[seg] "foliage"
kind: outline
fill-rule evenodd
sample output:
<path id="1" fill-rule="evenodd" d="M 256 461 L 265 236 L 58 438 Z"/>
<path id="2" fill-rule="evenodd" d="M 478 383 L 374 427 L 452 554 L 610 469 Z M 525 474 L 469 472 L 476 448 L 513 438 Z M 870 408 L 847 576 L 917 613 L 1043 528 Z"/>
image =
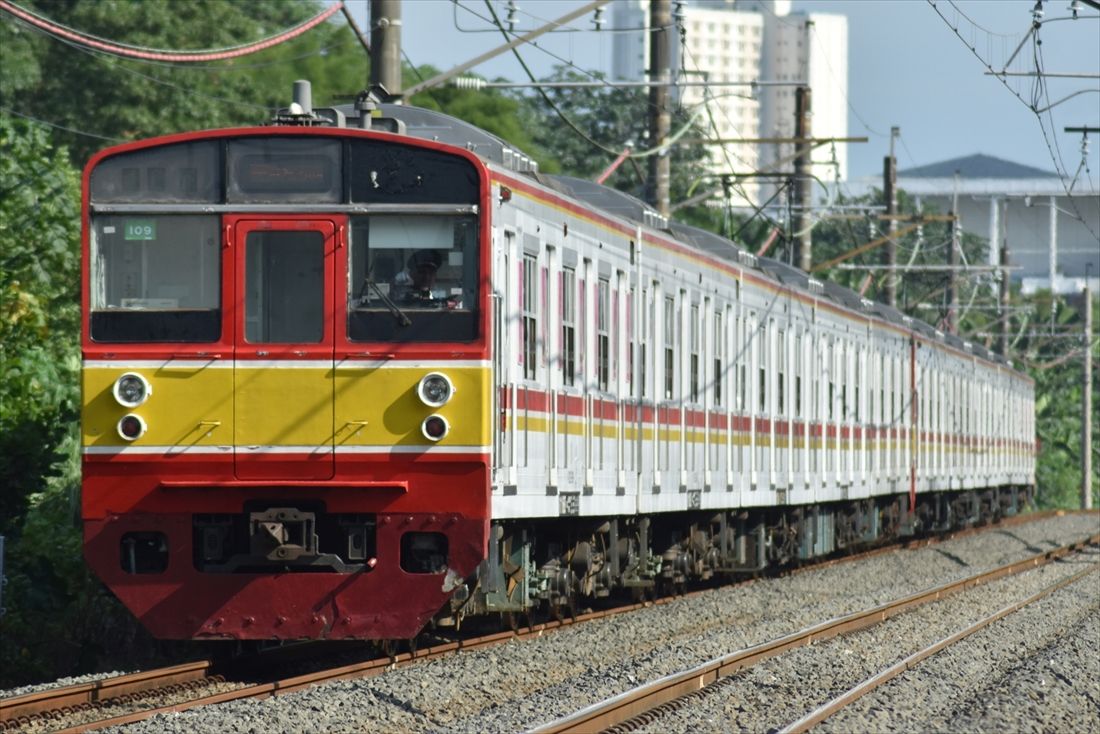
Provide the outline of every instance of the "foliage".
<path id="1" fill-rule="evenodd" d="M 58 463 L 56 448 L 74 426 L 78 412 L 79 250 L 79 179 L 64 150 L 51 146 L 47 133 L 40 126 L 0 116 L 0 336 L 0 488 L 0 534 L 16 535 L 30 495 L 43 490 L 45 481 Z"/>
<path id="2" fill-rule="evenodd" d="M 326 23 L 289 42 L 255 54 L 223 62 L 204 64 L 148 63 L 91 52 L 40 34 L 5 17 L 0 26 L 0 48 L 6 48 L 0 71 L 0 87 L 7 104 L 21 113 L 109 139 L 135 139 L 179 131 L 265 122 L 273 108 L 288 105 L 292 80 L 306 77 L 313 81 L 315 102 L 319 107 L 338 97 L 351 97 L 366 85 L 367 62 L 352 32 L 341 22 Z M 202 49 L 233 46 L 281 31 L 317 13 L 324 5 L 318 0 L 111 0 L 38 0 L 28 6 L 55 21 L 87 33 L 149 48 Z M 58 130 L 56 140 L 68 146 L 77 165 L 110 141 Z"/>
<path id="3" fill-rule="evenodd" d="M 79 179 L 64 150 L 53 146 L 44 127 L 0 116 L 0 295 L 0 488 L 0 532 L 7 537 L 7 615 L 1 620 L 4 644 L 0 650 L 0 666 L 5 678 L 52 674 L 57 645 L 68 645 L 69 632 L 97 618 L 84 616 L 70 601 L 94 598 L 78 590 L 91 582 L 82 565 L 76 507 L 78 476 L 77 440 L 79 352 Z"/>
<path id="4" fill-rule="evenodd" d="M 1028 333 L 1050 332 L 1060 337 L 1022 337 L 1014 343 L 1013 352 L 1035 381 L 1036 403 L 1036 432 L 1041 445 L 1037 466 L 1038 505 L 1042 507 L 1074 508 L 1081 505 L 1083 366 L 1083 344 L 1076 338 L 1059 338 L 1064 334 L 1081 334 L 1083 327 L 1083 301 L 1080 297 L 1058 305 L 1048 292 L 1015 301 L 1017 305 L 1031 305 L 1034 309 L 1021 331 Z M 1094 336 L 1091 346 L 1094 366 L 1092 400 L 1092 481 L 1093 507 L 1100 507 L 1100 397 L 1095 375 L 1100 367 L 1100 344 Z M 1100 303 L 1093 295 L 1093 325 L 1100 323 Z"/>

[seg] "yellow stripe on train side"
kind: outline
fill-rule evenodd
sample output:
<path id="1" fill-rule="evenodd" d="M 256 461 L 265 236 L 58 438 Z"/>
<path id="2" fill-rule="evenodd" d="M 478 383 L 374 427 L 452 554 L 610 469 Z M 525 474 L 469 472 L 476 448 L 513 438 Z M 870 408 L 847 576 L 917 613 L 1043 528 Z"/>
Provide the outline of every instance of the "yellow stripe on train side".
<path id="1" fill-rule="evenodd" d="M 236 445 L 285 446 L 487 446 L 490 442 L 490 376 L 487 367 L 436 368 L 389 366 L 284 366 L 269 362 L 253 368 L 242 362 L 236 365 L 142 366 L 132 369 L 126 363 L 86 366 L 82 375 L 83 394 L 82 427 L 84 447 L 162 446 L 175 448 Z M 140 372 L 153 388 L 150 397 L 137 408 L 124 408 L 113 398 L 112 387 L 119 376 L 128 371 Z M 456 388 L 448 404 L 436 409 L 425 405 L 416 394 L 419 381 L 429 371 L 445 372 Z M 144 435 L 131 443 L 117 433 L 118 420 L 131 412 L 143 418 L 148 428 Z M 423 420 L 434 413 L 445 417 L 451 429 L 446 437 L 437 443 L 429 441 L 420 433 Z M 234 389 L 247 388 L 248 401 L 234 395 Z"/>

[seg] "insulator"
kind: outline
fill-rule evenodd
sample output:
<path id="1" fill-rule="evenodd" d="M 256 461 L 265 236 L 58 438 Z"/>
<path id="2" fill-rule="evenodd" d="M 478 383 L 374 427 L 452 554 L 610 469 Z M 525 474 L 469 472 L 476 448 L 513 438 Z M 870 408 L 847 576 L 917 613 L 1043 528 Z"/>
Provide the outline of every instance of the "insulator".
<path id="1" fill-rule="evenodd" d="M 457 77 L 452 82 L 455 87 L 460 89 L 479 90 L 485 87 L 486 81 L 482 79 L 474 77 Z"/>
<path id="2" fill-rule="evenodd" d="M 506 20 L 509 32 L 513 31 L 516 21 L 516 15 L 519 7 L 515 2 L 515 0 L 509 0 L 507 8 L 507 15 Z"/>

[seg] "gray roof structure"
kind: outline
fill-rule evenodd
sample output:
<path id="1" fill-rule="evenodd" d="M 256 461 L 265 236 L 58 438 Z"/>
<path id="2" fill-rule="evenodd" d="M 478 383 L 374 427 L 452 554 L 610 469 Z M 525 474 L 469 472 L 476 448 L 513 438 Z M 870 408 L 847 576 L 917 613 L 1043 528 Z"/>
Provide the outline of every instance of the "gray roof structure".
<path id="1" fill-rule="evenodd" d="M 983 154 L 975 154 L 899 171 L 898 178 L 952 178 L 957 171 L 962 179 L 1025 179 L 1059 177 L 1056 173 L 1051 172 Z"/>

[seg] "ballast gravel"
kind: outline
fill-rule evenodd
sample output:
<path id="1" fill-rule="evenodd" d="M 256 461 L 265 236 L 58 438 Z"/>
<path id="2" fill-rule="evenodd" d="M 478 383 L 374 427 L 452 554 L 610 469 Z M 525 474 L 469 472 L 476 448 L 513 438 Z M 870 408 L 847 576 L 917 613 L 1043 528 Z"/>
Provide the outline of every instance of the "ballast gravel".
<path id="1" fill-rule="evenodd" d="M 1100 576 L 1093 574 L 1007 617 L 921 663 L 824 722 L 819 730 L 841 734 L 857 729 L 867 732 L 917 731 L 967 732 L 1075 732 L 1082 734 L 1100 732 Z"/>
<path id="2" fill-rule="evenodd" d="M 744 731 L 758 732 L 779 730 L 911 654 L 1088 567 L 1100 565 L 1100 554 L 1095 550 L 1059 562 L 958 593 L 893 618 L 877 626 L 791 651 L 713 684 L 637 731 L 649 734 Z M 908 721 L 892 709 L 875 708 L 877 726 L 867 724 L 868 713 L 847 715 L 825 722 L 821 729 L 845 734 L 855 731 L 978 731 L 983 723 L 981 713 L 954 726 L 944 721 Z M 1062 609 L 1076 620 L 1100 611 L 1100 599 L 1094 594 L 1096 577 L 1087 577 L 1054 594 L 1064 594 Z M 913 712 L 936 711 L 957 704 L 945 689 L 937 685 L 898 699 Z M 1064 628 L 1048 629 L 1044 618 L 1036 617 L 1005 639 L 998 653 L 1014 648 L 1027 649 L 1029 641 L 1066 633 Z M 1088 706 L 1074 705 L 1061 712 L 1065 721 L 1084 720 Z M 965 668 L 971 680 L 983 680 L 986 671 L 972 663 Z M 969 637 L 957 643 L 962 654 L 969 646 L 982 644 Z M 996 731 L 1020 731 L 1017 720 Z M 1076 727 L 1058 731 L 1087 731 Z"/>
<path id="3" fill-rule="evenodd" d="M 812 569 L 796 574 L 713 591 L 620 616 L 566 628 L 538 638 L 471 652 L 392 671 L 374 678 L 333 683 L 270 699 L 241 701 L 154 718 L 125 728 L 125 732 L 177 732 L 184 734 L 235 732 L 513 732 L 531 728 L 643 683 L 742 648 L 788 634 L 821 621 L 871 607 L 901 596 L 1041 552 L 1100 530 L 1098 516 L 1074 514 L 986 532 L 921 549 L 893 551 L 857 562 Z"/>
<path id="4" fill-rule="evenodd" d="M 113 671 L 101 673 L 66 677 L 45 683 L 21 686 L 8 689 L 0 689 L 0 699 L 24 695 L 67 686 L 81 684 L 125 675 L 132 671 Z"/>

